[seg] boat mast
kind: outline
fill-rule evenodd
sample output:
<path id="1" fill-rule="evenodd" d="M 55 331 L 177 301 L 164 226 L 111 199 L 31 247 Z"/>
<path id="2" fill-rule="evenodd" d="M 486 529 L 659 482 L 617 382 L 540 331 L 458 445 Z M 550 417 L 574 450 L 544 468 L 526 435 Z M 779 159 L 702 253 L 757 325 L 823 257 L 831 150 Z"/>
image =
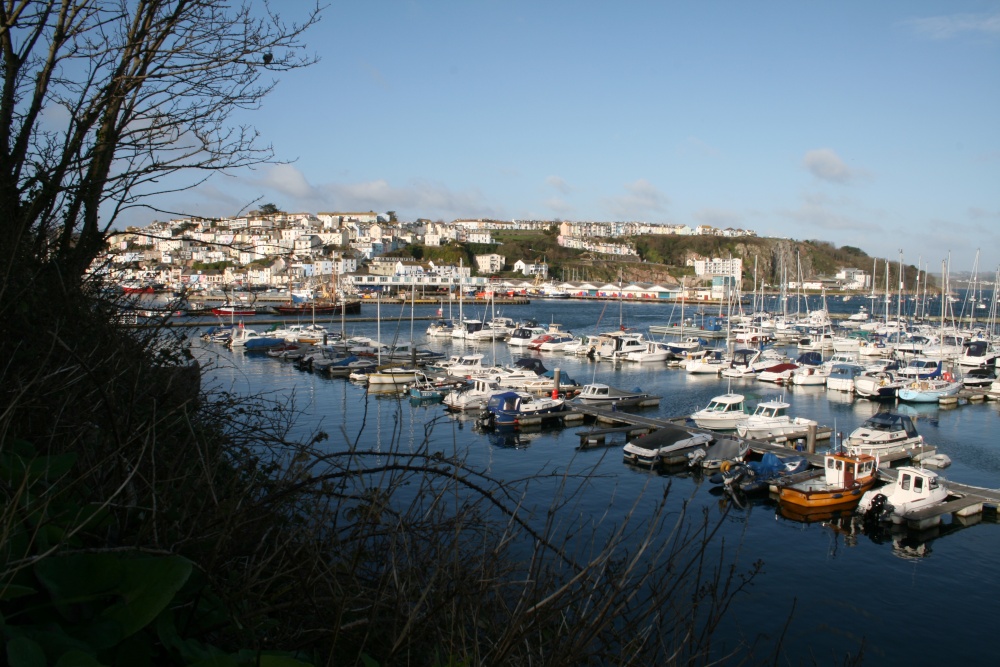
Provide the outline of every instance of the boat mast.
<path id="1" fill-rule="evenodd" d="M 903 250 L 899 249 L 899 263 L 898 267 L 899 273 L 899 286 L 897 304 L 897 333 L 902 329 L 902 306 L 904 283 L 903 254 Z"/>

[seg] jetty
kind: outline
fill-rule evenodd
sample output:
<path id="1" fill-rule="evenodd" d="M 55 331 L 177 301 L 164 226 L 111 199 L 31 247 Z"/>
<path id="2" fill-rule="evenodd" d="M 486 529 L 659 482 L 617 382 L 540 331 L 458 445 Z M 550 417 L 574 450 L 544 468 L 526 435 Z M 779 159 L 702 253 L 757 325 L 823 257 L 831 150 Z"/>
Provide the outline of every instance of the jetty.
<path id="1" fill-rule="evenodd" d="M 595 423 L 604 423 L 612 426 L 577 431 L 581 449 L 619 444 L 622 438 L 626 440 L 646 434 L 668 425 L 681 425 L 695 432 L 714 433 L 687 423 L 687 417 L 655 418 L 622 411 L 575 404 L 573 410 L 593 419 Z M 949 498 L 944 502 L 915 511 L 905 517 L 907 526 L 913 530 L 922 531 L 940 525 L 946 517 L 966 524 L 978 522 L 987 509 L 995 512 L 1000 503 L 1000 490 L 966 485 L 947 480 Z M 833 437 L 830 427 L 814 426 L 805 431 L 766 439 L 748 439 L 751 451 L 762 454 L 768 452 L 787 454 L 793 452 L 806 458 L 813 467 L 823 467 L 824 455 L 815 453 L 815 440 Z M 879 468 L 878 475 L 883 482 L 894 482 L 899 472 L 891 464 L 911 461 L 916 462 L 934 455 L 937 451 L 933 446 L 923 445 L 881 457 L 880 462 L 890 464 Z M 686 463 L 686 456 L 678 456 L 676 461 L 664 461 L 666 465 Z"/>

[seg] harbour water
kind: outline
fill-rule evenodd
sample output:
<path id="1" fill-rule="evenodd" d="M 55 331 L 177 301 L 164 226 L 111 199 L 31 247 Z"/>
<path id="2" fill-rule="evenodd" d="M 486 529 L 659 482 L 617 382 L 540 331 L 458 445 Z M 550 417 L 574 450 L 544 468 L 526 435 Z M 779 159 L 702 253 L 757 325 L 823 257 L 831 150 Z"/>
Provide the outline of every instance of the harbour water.
<path id="1" fill-rule="evenodd" d="M 572 511 L 613 525 L 643 493 L 659 494 L 669 483 L 671 503 L 701 508 L 724 523 L 720 537 L 745 570 L 760 558 L 764 570 L 748 591 L 739 596 L 726 626 L 727 646 L 758 642 L 757 658 L 782 635 L 790 614 L 793 618 L 782 640 L 783 664 L 831 664 L 864 647 L 866 664 L 992 664 L 991 622 L 1000 616 L 1000 573 L 993 563 L 1000 548 L 1000 532 L 994 514 L 988 512 L 970 525 L 951 523 L 918 535 L 905 532 L 871 537 L 835 521 L 804 523 L 783 517 L 773 500 L 760 500 L 746 507 L 733 506 L 703 475 L 687 472 L 662 474 L 623 465 L 620 446 L 578 450 L 580 426 L 491 436 L 475 430 L 469 417 L 447 415 L 440 405 L 412 405 L 406 398 L 369 393 L 363 385 L 303 372 L 270 358 L 198 342 L 198 354 L 211 363 L 209 385 L 247 393 L 263 392 L 282 399 L 292 396 L 302 415 L 298 428 L 303 435 L 320 429 L 332 435 L 324 445 L 335 449 L 358 437 L 375 447 L 416 447 L 425 437 L 425 425 L 434 420 L 430 444 L 447 452 L 458 447 L 470 461 L 503 479 L 517 479 L 544 470 L 593 470 L 598 474 Z M 795 415 L 810 417 L 845 434 L 862 424 L 880 405 L 818 387 L 781 388 L 752 380 L 731 380 L 690 374 L 658 364 L 614 364 L 554 353 L 530 353 L 581 383 L 596 381 L 627 389 L 638 388 L 664 397 L 658 407 L 644 410 L 643 415 L 666 418 L 689 414 L 729 388 L 746 395 L 751 402 L 784 395 Z M 947 480 L 991 488 L 1000 488 L 1000 402 L 987 402 L 946 408 L 935 405 L 896 406 L 914 417 L 920 434 L 954 462 L 941 474 Z M 641 331 L 679 318 L 678 307 L 654 303 L 535 301 L 529 305 L 504 308 L 503 316 L 557 323 L 576 334 L 627 326 Z M 409 306 L 381 308 L 381 322 L 345 322 L 347 335 L 380 336 L 382 341 L 423 340 L 427 322 L 411 319 Z M 488 361 L 509 362 L 513 356 L 504 343 L 480 345 Z M 469 349 L 450 339 L 430 339 L 426 347 L 449 354 Z M 542 485 L 530 500 L 545 509 L 547 499 Z M 415 316 L 434 315 L 438 307 L 416 306 Z M 830 306 L 854 313 L 862 300 Z M 375 316 L 375 304 L 366 302 L 364 316 Z M 490 317 L 493 313 L 465 312 L 466 316 Z M 332 331 L 341 329 L 338 321 L 326 324 Z"/>

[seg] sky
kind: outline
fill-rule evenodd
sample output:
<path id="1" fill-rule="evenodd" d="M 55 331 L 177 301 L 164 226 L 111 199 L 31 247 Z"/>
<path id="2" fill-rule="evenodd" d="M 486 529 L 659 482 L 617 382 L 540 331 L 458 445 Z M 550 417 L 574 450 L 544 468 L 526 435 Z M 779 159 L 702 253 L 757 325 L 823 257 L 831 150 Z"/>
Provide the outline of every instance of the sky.
<path id="1" fill-rule="evenodd" d="M 400 220 L 484 217 L 503 219 L 627 220 L 749 229 L 762 236 L 829 241 L 938 272 L 943 262 L 992 277 L 1000 263 L 1000 0 L 985 1 L 827 2 L 473 0 L 451 1 L 331 0 L 320 22 L 305 38 L 320 63 L 282 76 L 263 108 L 245 116 L 286 163 L 220 176 L 162 203 L 169 210 L 204 216 L 236 216 L 252 202 L 275 204 L 284 211 L 395 211 Z M 309 2 L 288 0 L 279 9 L 287 19 L 301 18 Z M 149 224 L 148 212 L 126 223 Z"/>

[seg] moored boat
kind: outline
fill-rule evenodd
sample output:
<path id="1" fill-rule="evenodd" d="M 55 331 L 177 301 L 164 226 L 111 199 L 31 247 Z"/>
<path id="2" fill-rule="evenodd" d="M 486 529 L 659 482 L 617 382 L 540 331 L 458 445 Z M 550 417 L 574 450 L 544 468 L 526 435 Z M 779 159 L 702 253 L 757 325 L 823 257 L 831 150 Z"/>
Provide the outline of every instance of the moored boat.
<path id="1" fill-rule="evenodd" d="M 924 444 L 923 436 L 919 435 L 913 421 L 909 416 L 893 412 L 884 411 L 871 416 L 859 427 L 852 432 L 843 443 L 850 454 L 867 454 L 880 457 L 899 452 L 909 451 Z"/>
<path id="2" fill-rule="evenodd" d="M 585 384 L 579 393 L 573 400 L 577 402 L 595 404 L 604 404 L 608 405 L 624 401 L 633 401 L 647 398 L 651 398 L 648 393 L 644 392 L 640 389 L 629 391 L 620 389 L 601 383 Z"/>
<path id="3" fill-rule="evenodd" d="M 741 437 L 754 438 L 765 438 L 800 433 L 817 424 L 815 420 L 799 417 L 792 418 L 787 412 L 790 404 L 781 400 L 760 401 L 753 413 L 737 424 L 736 429 Z"/>
<path id="4" fill-rule="evenodd" d="M 858 503 L 857 512 L 865 514 L 866 519 L 899 524 L 904 523 L 909 515 L 920 510 L 942 503 L 948 498 L 949 492 L 937 473 L 926 469 L 909 466 L 904 466 L 897 469 L 898 474 L 895 481 L 884 487 L 867 491 Z"/>
<path id="5" fill-rule="evenodd" d="M 824 469 L 790 476 L 778 480 L 779 496 L 779 503 L 797 508 L 853 509 L 859 502 L 863 494 L 873 486 L 877 477 L 877 460 L 869 454 L 861 454 L 853 455 L 839 452 L 824 455 Z"/>
<path id="6" fill-rule="evenodd" d="M 698 427 L 716 430 L 723 430 L 736 429 L 738 425 L 748 417 L 749 411 L 746 405 L 744 395 L 736 393 L 728 392 L 728 393 L 714 397 L 705 408 L 693 413 L 690 417 Z"/>
<path id="7" fill-rule="evenodd" d="M 938 402 L 943 398 L 955 397 L 965 386 L 961 381 L 955 381 L 947 372 L 940 380 L 935 378 L 916 380 L 906 383 L 898 389 L 897 395 L 900 400 L 905 402 L 926 403 Z"/>
<path id="8" fill-rule="evenodd" d="M 542 397 L 536 397 L 524 392 L 507 391 L 491 395 L 486 403 L 485 410 L 479 421 L 481 426 L 488 427 L 516 425 L 521 420 L 527 417 L 533 417 L 565 411 L 565 400 L 560 398 Z"/>
<path id="9" fill-rule="evenodd" d="M 623 457 L 625 462 L 630 464 L 653 466 L 662 463 L 665 458 L 684 457 L 689 453 L 712 442 L 713 438 L 710 434 L 697 432 L 674 425 L 668 425 L 630 441 L 623 447 Z"/>
<path id="10" fill-rule="evenodd" d="M 738 491 L 747 494 L 752 494 L 767 491 L 772 483 L 783 477 L 801 472 L 808 468 L 808 461 L 804 456 L 792 454 L 780 457 L 772 452 L 765 452 L 759 461 L 749 461 L 735 465 L 721 466 L 721 472 L 714 474 L 709 478 L 712 483 L 722 484 L 725 491 L 731 494 Z"/>

